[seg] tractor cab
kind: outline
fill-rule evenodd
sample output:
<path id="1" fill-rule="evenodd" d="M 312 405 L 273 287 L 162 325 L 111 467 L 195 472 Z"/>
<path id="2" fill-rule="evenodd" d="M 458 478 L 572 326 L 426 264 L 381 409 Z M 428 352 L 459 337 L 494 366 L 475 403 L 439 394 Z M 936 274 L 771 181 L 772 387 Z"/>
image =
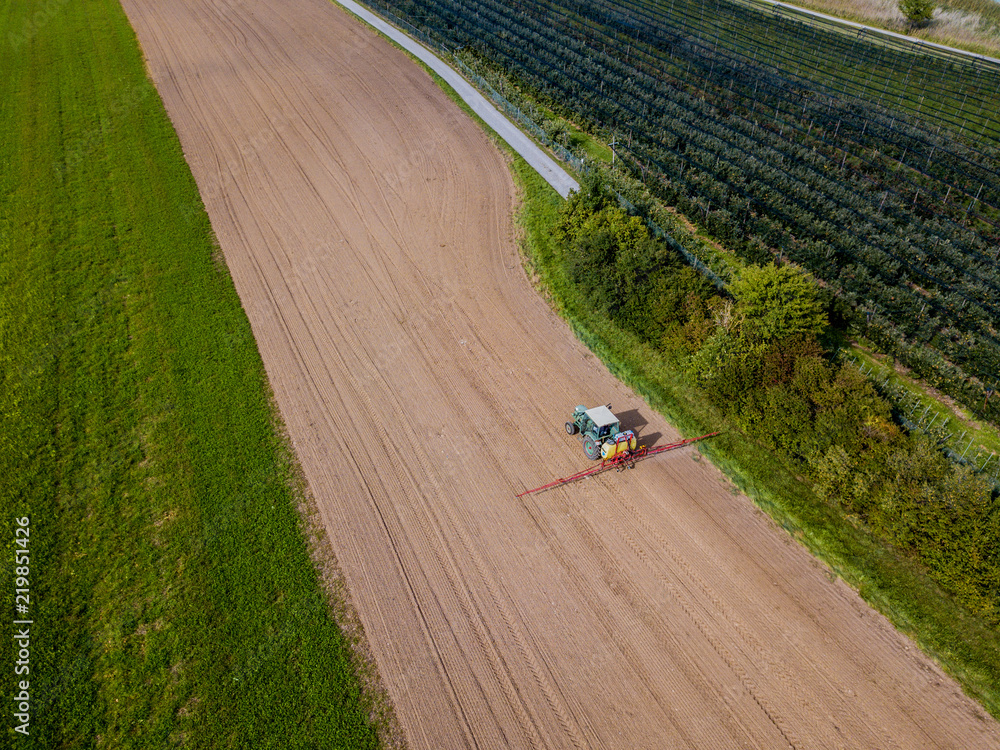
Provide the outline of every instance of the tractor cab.
<path id="1" fill-rule="evenodd" d="M 599 406 L 584 412 L 594 427 L 596 438 L 603 439 L 611 436 L 620 431 L 620 422 L 607 406 Z"/>
<path id="2" fill-rule="evenodd" d="M 600 458 L 602 454 L 601 447 L 604 443 L 611 440 L 621 432 L 619 419 L 613 414 L 608 406 L 600 406 L 589 409 L 581 405 L 576 407 L 573 413 L 573 419 L 565 424 L 566 432 L 571 435 L 580 433 L 583 440 L 583 447 L 587 456 L 592 459 Z"/>

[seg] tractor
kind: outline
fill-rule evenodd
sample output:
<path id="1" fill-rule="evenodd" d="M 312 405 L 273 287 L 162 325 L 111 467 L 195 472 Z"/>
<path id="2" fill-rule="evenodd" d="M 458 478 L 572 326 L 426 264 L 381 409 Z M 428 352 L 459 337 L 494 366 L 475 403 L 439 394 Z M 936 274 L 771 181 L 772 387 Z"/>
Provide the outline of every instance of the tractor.
<path id="1" fill-rule="evenodd" d="M 566 432 L 570 435 L 581 434 L 583 442 L 583 449 L 588 458 L 595 460 L 602 458 L 607 460 L 636 449 L 636 439 L 634 433 L 630 430 L 623 432 L 620 427 L 620 420 L 610 411 L 610 405 L 588 409 L 583 405 L 575 407 L 571 420 L 565 423 Z"/>

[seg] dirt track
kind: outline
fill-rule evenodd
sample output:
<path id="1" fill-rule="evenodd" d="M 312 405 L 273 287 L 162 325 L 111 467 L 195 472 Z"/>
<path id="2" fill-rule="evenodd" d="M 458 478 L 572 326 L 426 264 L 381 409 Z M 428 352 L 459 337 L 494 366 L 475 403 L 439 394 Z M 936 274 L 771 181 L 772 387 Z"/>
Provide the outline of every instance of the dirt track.
<path id="1" fill-rule="evenodd" d="M 645 462 L 639 469 L 516 501 L 513 493 L 586 465 L 579 443 L 561 431 L 573 405 L 609 402 L 649 443 L 674 438 L 673 430 L 609 375 L 533 292 L 519 264 L 511 220 L 515 190 L 503 160 L 482 132 L 408 59 L 325 0 L 123 0 L 189 160 L 251 323 L 277 399 L 406 735 L 412 748 L 506 747 L 725 748 L 747 747 L 1000 748 L 999 727 L 931 662 L 723 482 L 689 449 Z"/>

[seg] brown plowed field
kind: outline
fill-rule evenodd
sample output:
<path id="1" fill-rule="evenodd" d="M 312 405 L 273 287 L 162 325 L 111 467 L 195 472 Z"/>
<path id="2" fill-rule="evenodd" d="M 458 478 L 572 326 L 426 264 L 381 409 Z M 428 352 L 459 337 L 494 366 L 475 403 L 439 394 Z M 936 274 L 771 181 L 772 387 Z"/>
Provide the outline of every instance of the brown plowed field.
<path id="1" fill-rule="evenodd" d="M 516 194 L 505 161 L 487 138 L 410 60 L 325 0 L 124 0 L 198 183 L 258 343 L 274 392 L 409 743 L 413 748 L 592 747 L 639 748 L 983 748 L 1000 746 L 998 726 L 930 661 L 720 478 L 688 448 L 644 463 L 637 469 L 518 500 L 514 493 L 587 465 L 579 443 L 561 428 L 573 405 L 609 403 L 651 443 L 668 441 L 676 432 L 605 371 L 533 291 L 520 265 L 512 222 Z"/>

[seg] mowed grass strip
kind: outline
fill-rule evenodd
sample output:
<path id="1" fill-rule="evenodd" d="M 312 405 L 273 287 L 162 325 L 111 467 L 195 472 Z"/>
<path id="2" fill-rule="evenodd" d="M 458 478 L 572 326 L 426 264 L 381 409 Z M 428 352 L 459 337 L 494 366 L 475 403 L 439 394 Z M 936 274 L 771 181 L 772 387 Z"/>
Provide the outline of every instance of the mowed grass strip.
<path id="1" fill-rule="evenodd" d="M 276 428 L 265 374 L 250 330 L 171 124 L 145 72 L 134 32 L 115 0 L 0 2 L 0 165 L 0 498 L 4 613 L 12 612 L 12 519 L 31 517 L 31 718 L 29 738 L 13 734 L 8 710 L 3 732 L 21 747 L 376 748 L 376 734 L 369 717 L 377 708 L 360 688 L 347 641 L 333 620 L 300 529 L 293 461 Z M 10 634 L 0 648 L 2 664 L 13 664 Z M 3 695 L 12 695 L 13 670 L 2 670 Z"/>

